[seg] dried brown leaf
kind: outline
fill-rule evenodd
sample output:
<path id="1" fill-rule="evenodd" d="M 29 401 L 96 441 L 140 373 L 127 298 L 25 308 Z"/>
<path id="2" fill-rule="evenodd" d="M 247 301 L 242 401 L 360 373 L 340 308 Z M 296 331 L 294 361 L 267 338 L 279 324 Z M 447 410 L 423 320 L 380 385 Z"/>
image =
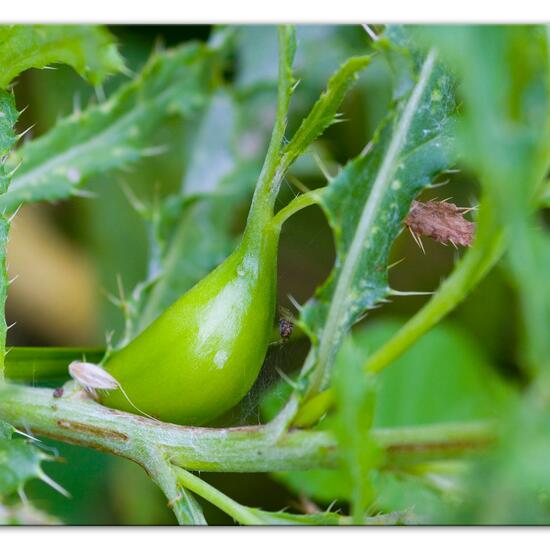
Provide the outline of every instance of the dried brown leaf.
<path id="1" fill-rule="evenodd" d="M 469 221 L 464 218 L 464 214 L 471 209 L 467 208 L 459 207 L 452 203 L 444 201 L 431 201 L 427 202 L 413 201 L 411 208 L 407 217 L 404 222 L 410 229 L 415 236 L 427 236 L 441 243 L 445 244 L 449 242 L 454 245 L 466 246 L 470 246 L 473 240 L 475 229 L 475 223 Z"/>

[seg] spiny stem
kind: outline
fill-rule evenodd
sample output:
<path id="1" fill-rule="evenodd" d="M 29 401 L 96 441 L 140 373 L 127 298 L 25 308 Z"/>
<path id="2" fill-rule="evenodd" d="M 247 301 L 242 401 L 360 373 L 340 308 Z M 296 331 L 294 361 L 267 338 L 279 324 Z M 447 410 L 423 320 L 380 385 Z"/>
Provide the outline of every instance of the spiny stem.
<path id="1" fill-rule="evenodd" d="M 258 208 L 268 207 L 272 214 L 273 205 L 280 187 L 282 175 L 278 176 L 278 169 L 287 122 L 287 117 L 293 84 L 291 70 L 291 63 L 293 55 L 293 28 L 289 26 L 279 26 L 278 31 L 278 46 L 279 64 L 277 108 L 275 121 L 265 160 L 255 190 L 249 216 L 250 221 Z"/>

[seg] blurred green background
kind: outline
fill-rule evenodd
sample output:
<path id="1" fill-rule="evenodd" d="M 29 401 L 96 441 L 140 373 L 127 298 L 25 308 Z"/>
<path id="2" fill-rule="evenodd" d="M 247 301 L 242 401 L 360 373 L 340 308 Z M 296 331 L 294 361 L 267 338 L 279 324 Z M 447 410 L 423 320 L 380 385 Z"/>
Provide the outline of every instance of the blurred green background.
<path id="1" fill-rule="evenodd" d="M 10 288 L 7 323 L 18 323 L 9 333 L 9 345 L 71 346 L 104 345 L 106 332 L 122 330 L 123 316 L 106 298 L 106 293 L 117 294 L 117 274 L 128 291 L 146 276 L 146 232 L 141 216 L 132 207 L 122 187 L 127 185 L 138 198 L 151 199 L 155 188 L 165 195 L 178 188 L 185 170 L 184 147 L 193 140 L 196 125 L 174 120 L 151 137 L 151 145 L 168 144 L 167 153 L 141 162 L 133 171 L 103 176 L 87 182 L 94 198 L 77 198 L 59 204 L 26 206 L 16 217 L 10 240 L 9 257 L 10 271 L 20 279 Z M 176 523 L 163 497 L 138 466 L 120 459 L 51 441 L 43 443 L 56 450 L 61 460 L 45 465 L 46 472 L 73 495 L 68 500 L 35 480 L 26 491 L 36 505 L 70 524 L 171 524 Z M 453 353 L 457 363 L 481 364 L 519 385 L 523 382 L 515 361 L 518 336 L 516 297 L 505 272 L 497 268 L 423 345 L 422 352 L 408 356 L 408 360 L 436 370 Z M 279 254 L 279 303 L 292 310 L 289 294 L 302 304 L 327 275 L 335 258 L 331 233 L 320 210 L 310 207 L 292 218 L 284 227 Z M 320 141 L 318 151 L 331 173 L 364 148 L 390 103 L 390 73 L 381 58 L 376 58 L 343 104 L 343 123 L 331 127 Z M 370 38 L 360 26 L 298 26 L 297 75 L 301 82 L 293 99 L 289 131 L 294 129 L 325 85 L 327 78 L 347 56 L 370 50 Z M 19 108 L 29 105 L 19 122 L 21 130 L 35 124 L 31 133 L 36 138 L 54 125 L 57 119 L 94 100 L 95 92 L 70 70 L 60 67 L 53 71 L 29 71 L 20 77 L 16 90 Z M 460 252 L 425 239 L 426 255 L 417 247 L 408 233 L 403 232 L 393 247 L 393 260 L 405 259 L 390 272 L 391 287 L 401 290 L 433 291 L 451 269 Z M 238 28 L 238 45 L 226 75 L 227 81 L 274 87 L 277 68 L 275 28 L 267 26 Z M 170 47 L 191 40 L 207 40 L 213 31 L 209 26 L 110 26 L 131 71 L 138 72 L 156 46 Z M 267 475 L 212 474 L 203 476 L 239 502 L 272 510 L 284 508 L 300 509 L 299 497 Z M 300 366 L 307 350 L 307 342 L 298 340 L 271 350 L 257 385 L 226 421 L 258 423 L 260 397 L 279 377 L 277 368 L 290 373 Z M 401 297 L 369 314 L 362 325 L 375 336 L 372 345 L 378 345 L 425 302 L 427 297 Z M 426 193 L 425 198 L 448 198 L 462 207 L 477 203 L 477 184 L 468 173 L 462 171 L 440 178 L 450 183 Z M 297 164 L 292 174 L 310 188 L 325 184 L 318 168 L 310 157 Z M 205 503 L 205 513 L 210 523 L 233 523 L 228 517 Z M 103 89 L 106 96 L 128 78 L 121 76 L 110 78 Z M 288 181 L 278 203 L 283 206 L 296 192 Z M 244 204 L 235 221 L 236 232 L 243 225 L 247 209 Z M 264 107 L 268 125 L 275 105 Z M 487 381 L 482 377 L 471 386 L 480 389 Z M 407 419 L 407 412 L 396 413 Z"/>

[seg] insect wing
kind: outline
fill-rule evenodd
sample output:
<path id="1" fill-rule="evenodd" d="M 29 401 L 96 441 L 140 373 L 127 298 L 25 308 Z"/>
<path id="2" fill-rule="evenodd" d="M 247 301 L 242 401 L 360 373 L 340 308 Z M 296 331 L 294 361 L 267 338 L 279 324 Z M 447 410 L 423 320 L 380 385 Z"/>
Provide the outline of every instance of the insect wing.
<path id="1" fill-rule="evenodd" d="M 107 390 L 112 389 L 116 389 L 120 386 L 116 379 L 101 367 L 92 363 L 73 361 L 69 366 L 68 370 L 72 378 L 85 388 L 98 389 L 103 389 Z"/>

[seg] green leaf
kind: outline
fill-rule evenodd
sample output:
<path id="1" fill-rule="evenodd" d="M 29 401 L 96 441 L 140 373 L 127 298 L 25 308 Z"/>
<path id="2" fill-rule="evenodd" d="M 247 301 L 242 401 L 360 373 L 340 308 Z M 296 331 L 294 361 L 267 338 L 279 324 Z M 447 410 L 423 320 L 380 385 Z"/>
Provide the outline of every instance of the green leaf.
<path id="1" fill-rule="evenodd" d="M 283 166 L 288 167 L 324 132 L 326 128 L 337 121 L 337 112 L 347 92 L 353 83 L 357 80 L 357 76 L 360 71 L 367 67 L 371 60 L 370 56 L 349 58 L 330 79 L 325 90 L 308 115 L 303 121 L 290 142 L 283 151 Z"/>
<path id="2" fill-rule="evenodd" d="M 452 63 L 461 79 L 464 101 L 464 119 L 461 128 L 460 141 L 466 160 L 479 178 L 495 217 L 504 228 L 507 266 L 518 293 L 523 321 L 521 359 L 532 379 L 529 390 L 511 406 L 501 426 L 502 436 L 494 453 L 478 463 L 468 486 L 470 497 L 458 515 L 446 518 L 446 522 L 481 523 L 548 524 L 548 489 L 550 482 L 546 460 L 549 451 L 547 399 L 550 376 L 550 341 L 547 336 L 550 322 L 550 233 L 536 212 L 536 203 L 542 192 L 550 163 L 550 119 L 549 42 L 548 29 L 541 26 L 457 26 L 421 29 L 421 36 L 437 45 Z"/>
<path id="3" fill-rule="evenodd" d="M 197 113 L 204 105 L 209 89 L 213 66 L 213 55 L 205 46 L 193 44 L 154 55 L 137 78 L 124 86 L 108 100 L 100 105 L 90 107 L 82 113 L 77 112 L 60 122 L 49 132 L 40 138 L 27 143 L 18 152 L 17 159 L 12 159 L 12 164 L 23 161 L 8 192 L 0 198 L 0 209 L 12 210 L 24 202 L 64 199 L 78 193 L 78 187 L 90 176 L 128 166 L 157 151 L 151 148 L 151 133 L 172 115 L 188 117 Z"/>
<path id="4" fill-rule="evenodd" d="M 400 231 L 413 199 L 437 174 L 450 167 L 453 161 L 452 117 L 456 107 L 452 92 L 452 80 L 436 62 L 432 51 L 423 63 L 415 86 L 407 98 L 399 102 L 378 129 L 369 152 L 350 161 L 321 196 L 320 203 L 334 232 L 337 256 L 335 267 L 324 285 L 317 290 L 314 297 L 301 310 L 300 324 L 312 340 L 313 346 L 304 369 L 305 374 L 312 373 L 310 391 L 315 392 L 326 385 L 328 373 L 345 333 L 366 311 L 391 293 L 387 280 L 388 258 L 391 246 Z"/>
<path id="5" fill-rule="evenodd" d="M 99 363 L 105 354 L 105 350 L 100 348 L 86 348 L 26 347 L 10 347 L 5 358 L 5 377 L 13 381 L 24 381 L 33 382 L 47 380 L 59 380 L 68 379 L 68 365 L 75 360 L 83 360 L 94 363 Z"/>
<path id="6" fill-rule="evenodd" d="M 22 489 L 28 480 L 39 477 L 43 474 L 40 466 L 46 455 L 33 446 L 31 442 L 23 439 L 13 439 L 11 440 L 0 440 L 0 495 L 9 495 Z"/>
<path id="7" fill-rule="evenodd" d="M 19 114 L 16 108 L 14 98 L 11 92 L 4 90 L 0 90 L 0 199 L 5 196 L 10 184 L 11 173 L 6 165 L 6 156 L 17 141 L 17 137 L 15 133 L 15 125 Z M 8 281 L 6 258 L 6 249 L 8 240 L 9 220 L 6 216 L 4 211 L 0 209 L 0 384 L 3 380 L 4 376 L 4 365 L 5 347 L 7 327 L 5 319 L 4 310 L 7 295 Z"/>
<path id="8" fill-rule="evenodd" d="M 106 29 L 97 26 L 77 25 L 0 25 L 0 88 L 6 88 L 17 75 L 30 68 L 43 68 L 51 64 L 62 63 L 70 65 L 82 76 L 95 85 L 100 84 L 108 74 L 124 71 L 124 62 L 117 49 L 112 36 Z"/>
<path id="9" fill-rule="evenodd" d="M 6 155 L 17 142 L 17 137 L 15 133 L 15 124 L 19 114 L 16 108 L 13 94 L 7 91 L 0 90 L 0 157 Z"/>
<path id="10" fill-rule="evenodd" d="M 354 360 L 341 363 L 334 373 L 333 382 L 336 396 L 337 412 L 334 420 L 333 431 L 340 445 L 342 461 L 340 472 L 348 488 L 349 499 L 351 503 L 354 523 L 360 524 L 368 507 L 374 498 L 373 471 L 380 462 L 382 457 L 382 451 L 376 444 L 370 433 L 373 425 L 375 405 L 375 395 L 374 378 L 363 373 L 361 361 Z"/>
<path id="11" fill-rule="evenodd" d="M 226 258 L 234 244 L 234 239 L 231 235 L 231 227 L 235 219 L 235 211 L 248 196 L 254 186 L 259 169 L 259 154 L 249 160 L 241 157 L 236 146 L 239 131 L 246 130 L 241 127 L 242 110 L 248 107 L 248 102 L 240 102 L 224 89 L 215 92 L 199 126 L 180 193 L 167 199 L 157 215 L 154 230 L 153 248 L 150 254 L 149 280 L 155 281 L 140 297 L 142 305 L 136 308 L 137 328 L 138 332 L 152 322 L 160 312 Z"/>
<path id="12" fill-rule="evenodd" d="M 464 117 L 460 142 L 467 161 L 476 172 L 487 193 L 497 218 L 505 229 L 509 248 L 507 256 L 510 269 L 520 294 L 521 306 L 526 327 L 524 352 L 525 362 L 534 373 L 544 371 L 550 376 L 550 340 L 547 335 L 550 321 L 550 236 L 536 217 L 533 206 L 539 194 L 550 163 L 550 105 L 548 43 L 547 29 L 541 26 L 446 26 L 422 29 L 421 35 L 437 44 L 452 63 L 461 77 L 464 96 Z"/>
<path id="13" fill-rule="evenodd" d="M 380 428 L 434 424 L 442 422 L 458 422 L 498 417 L 512 402 L 515 393 L 497 377 L 493 366 L 476 343 L 468 334 L 449 323 L 442 323 L 424 335 L 388 368 L 377 375 L 377 393 L 373 427 Z M 415 512 L 426 514 L 441 504 L 441 499 L 428 488 L 422 478 L 412 476 L 406 480 L 385 474 L 374 479 L 377 494 L 376 503 L 384 509 L 406 508 L 416 503 Z M 384 319 L 366 325 L 355 331 L 345 340 L 337 359 L 337 365 L 341 367 L 355 364 L 357 369 L 357 383 L 364 379 L 362 368 L 367 357 L 392 338 L 405 321 L 395 319 Z M 347 483 L 340 470 L 314 470 L 304 472 L 277 473 L 272 476 L 297 493 L 305 495 L 322 503 L 329 503 L 334 500 L 348 501 Z M 291 388 L 286 382 L 282 382 L 268 393 L 262 401 L 262 416 L 266 419 L 272 418 L 282 406 L 290 394 Z M 319 423 L 318 429 L 334 429 L 333 413 Z"/>
<path id="14" fill-rule="evenodd" d="M 412 346 L 388 368 L 377 375 L 378 388 L 375 422 L 376 427 L 390 427 L 424 425 L 441 422 L 464 422 L 497 417 L 509 399 L 510 391 L 498 377 L 493 366 L 469 335 L 448 322 L 436 326 Z M 353 338 L 347 341 L 338 358 L 338 364 L 350 362 L 357 356 L 363 365 L 366 358 L 392 338 L 405 322 L 397 319 L 388 319 L 369 324 L 352 334 Z"/>

